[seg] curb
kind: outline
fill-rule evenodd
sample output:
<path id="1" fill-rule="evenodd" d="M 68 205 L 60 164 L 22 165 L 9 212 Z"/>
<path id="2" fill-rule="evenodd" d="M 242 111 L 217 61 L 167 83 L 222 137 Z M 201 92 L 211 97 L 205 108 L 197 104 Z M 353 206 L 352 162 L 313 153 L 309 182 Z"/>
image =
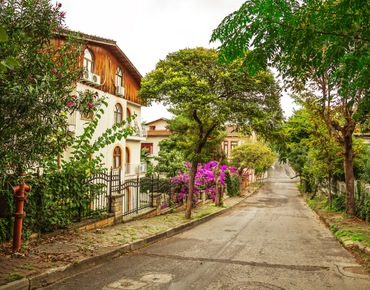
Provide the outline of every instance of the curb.
<path id="1" fill-rule="evenodd" d="M 335 237 L 346 249 L 353 249 L 360 253 L 364 254 L 370 257 L 370 247 L 367 247 L 361 244 L 360 242 L 356 241 L 352 241 L 351 238 L 347 237 L 348 236 L 344 236 L 339 238 Z M 320 211 L 316 208 L 312 209 L 324 223 L 327 227 L 331 228 L 332 227 L 330 226 L 334 224 L 334 222 L 332 222 L 328 219 L 324 218 Z"/>
<path id="2" fill-rule="evenodd" d="M 44 272 L 37 274 L 0 286 L 0 290 L 30 290 L 44 287 L 71 276 L 82 272 L 109 261 L 120 256 L 125 253 L 135 250 L 154 242 L 174 236 L 206 222 L 220 215 L 225 213 L 233 208 L 255 193 L 259 189 L 263 186 L 260 186 L 247 195 L 238 202 L 230 206 L 196 220 L 193 220 L 187 223 L 180 225 L 158 234 L 126 244 L 104 254 L 95 257 L 87 258 L 69 265 L 50 269 Z"/>

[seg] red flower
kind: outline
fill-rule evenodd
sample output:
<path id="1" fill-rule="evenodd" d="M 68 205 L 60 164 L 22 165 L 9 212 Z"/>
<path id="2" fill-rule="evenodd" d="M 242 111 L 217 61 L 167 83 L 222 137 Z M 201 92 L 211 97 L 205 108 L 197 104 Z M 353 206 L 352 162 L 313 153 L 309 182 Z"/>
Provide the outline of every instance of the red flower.
<path id="1" fill-rule="evenodd" d="M 63 6 L 62 5 L 60 2 L 58 5 L 59 8 Z"/>
<path id="2" fill-rule="evenodd" d="M 32 82 L 33 78 L 32 77 L 29 78 Z"/>

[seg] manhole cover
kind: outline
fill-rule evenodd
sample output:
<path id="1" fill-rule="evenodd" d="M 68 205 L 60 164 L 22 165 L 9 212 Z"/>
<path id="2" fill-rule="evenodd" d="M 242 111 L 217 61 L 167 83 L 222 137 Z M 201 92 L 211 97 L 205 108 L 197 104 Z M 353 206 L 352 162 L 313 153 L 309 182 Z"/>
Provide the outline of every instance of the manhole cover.
<path id="1" fill-rule="evenodd" d="M 366 270 L 361 267 L 347 267 L 343 268 L 344 271 L 356 274 L 365 275 L 370 275 L 370 273 L 366 271 Z"/>
<path id="2" fill-rule="evenodd" d="M 231 290 L 284 290 L 283 288 L 273 285 L 265 283 L 259 282 L 248 282 L 244 285 L 240 285 L 236 286 Z"/>
<path id="3" fill-rule="evenodd" d="M 157 273 L 159 274 L 149 274 L 144 276 L 139 280 L 147 282 L 162 283 L 162 284 L 169 283 L 172 279 L 172 275 L 165 274 L 161 274 Z"/>

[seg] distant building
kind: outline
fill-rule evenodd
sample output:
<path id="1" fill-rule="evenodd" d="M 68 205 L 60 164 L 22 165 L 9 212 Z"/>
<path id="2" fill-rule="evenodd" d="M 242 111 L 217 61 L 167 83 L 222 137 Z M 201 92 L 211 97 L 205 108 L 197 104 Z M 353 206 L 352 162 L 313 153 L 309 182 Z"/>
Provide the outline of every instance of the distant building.
<path id="1" fill-rule="evenodd" d="M 227 135 L 224 140 L 222 144 L 222 147 L 227 158 L 227 160 L 231 160 L 231 150 L 232 150 L 236 147 L 241 145 L 246 142 L 248 142 L 252 143 L 257 142 L 257 136 L 255 132 L 253 130 L 251 136 L 241 136 L 236 132 L 235 131 L 235 126 L 232 126 L 226 125 L 226 129 Z M 249 179 L 251 183 L 256 182 L 256 177 L 254 173 L 254 169 L 253 171 L 252 169 L 250 178 Z"/>
<path id="2" fill-rule="evenodd" d="M 152 156 L 158 156 L 158 153 L 160 149 L 158 143 L 162 140 L 170 136 L 171 133 L 169 129 L 169 125 L 166 120 L 165 118 L 161 118 L 145 124 L 147 133 L 147 137 L 145 143 L 141 143 L 141 148 L 147 148 Z M 153 165 L 157 165 L 157 161 L 153 160 L 152 163 Z"/>
<path id="3" fill-rule="evenodd" d="M 226 155 L 228 160 L 230 160 L 231 152 L 231 150 L 245 142 L 249 142 L 253 143 L 257 141 L 257 137 L 254 131 L 252 131 L 252 136 L 245 137 L 241 137 L 238 133 L 234 131 L 236 126 L 232 126 L 226 125 L 226 129 L 227 135 L 224 140 L 222 146 L 223 149 L 225 154 Z"/>

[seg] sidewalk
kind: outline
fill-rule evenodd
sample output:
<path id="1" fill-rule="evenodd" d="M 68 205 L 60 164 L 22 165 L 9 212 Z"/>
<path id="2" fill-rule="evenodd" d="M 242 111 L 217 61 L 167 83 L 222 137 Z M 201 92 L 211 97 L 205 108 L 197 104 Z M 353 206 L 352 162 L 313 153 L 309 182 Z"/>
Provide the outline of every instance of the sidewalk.
<path id="1" fill-rule="evenodd" d="M 213 203 L 200 205 L 192 211 L 192 220 L 184 220 L 184 212 L 175 211 L 171 213 L 141 220 L 139 219 L 95 230 L 78 233 L 79 232 L 61 234 L 54 237 L 27 241 L 22 241 L 21 257 L 17 258 L 12 256 L 12 243 L 0 244 L 0 290 L 7 289 L 36 289 L 110 260 L 123 254 L 164 238 L 180 233 L 206 221 L 230 209 L 255 192 L 259 188 L 255 188 L 249 193 L 247 188 L 243 191 L 244 197 L 229 197 L 225 199 L 223 208 L 215 207 Z"/>

